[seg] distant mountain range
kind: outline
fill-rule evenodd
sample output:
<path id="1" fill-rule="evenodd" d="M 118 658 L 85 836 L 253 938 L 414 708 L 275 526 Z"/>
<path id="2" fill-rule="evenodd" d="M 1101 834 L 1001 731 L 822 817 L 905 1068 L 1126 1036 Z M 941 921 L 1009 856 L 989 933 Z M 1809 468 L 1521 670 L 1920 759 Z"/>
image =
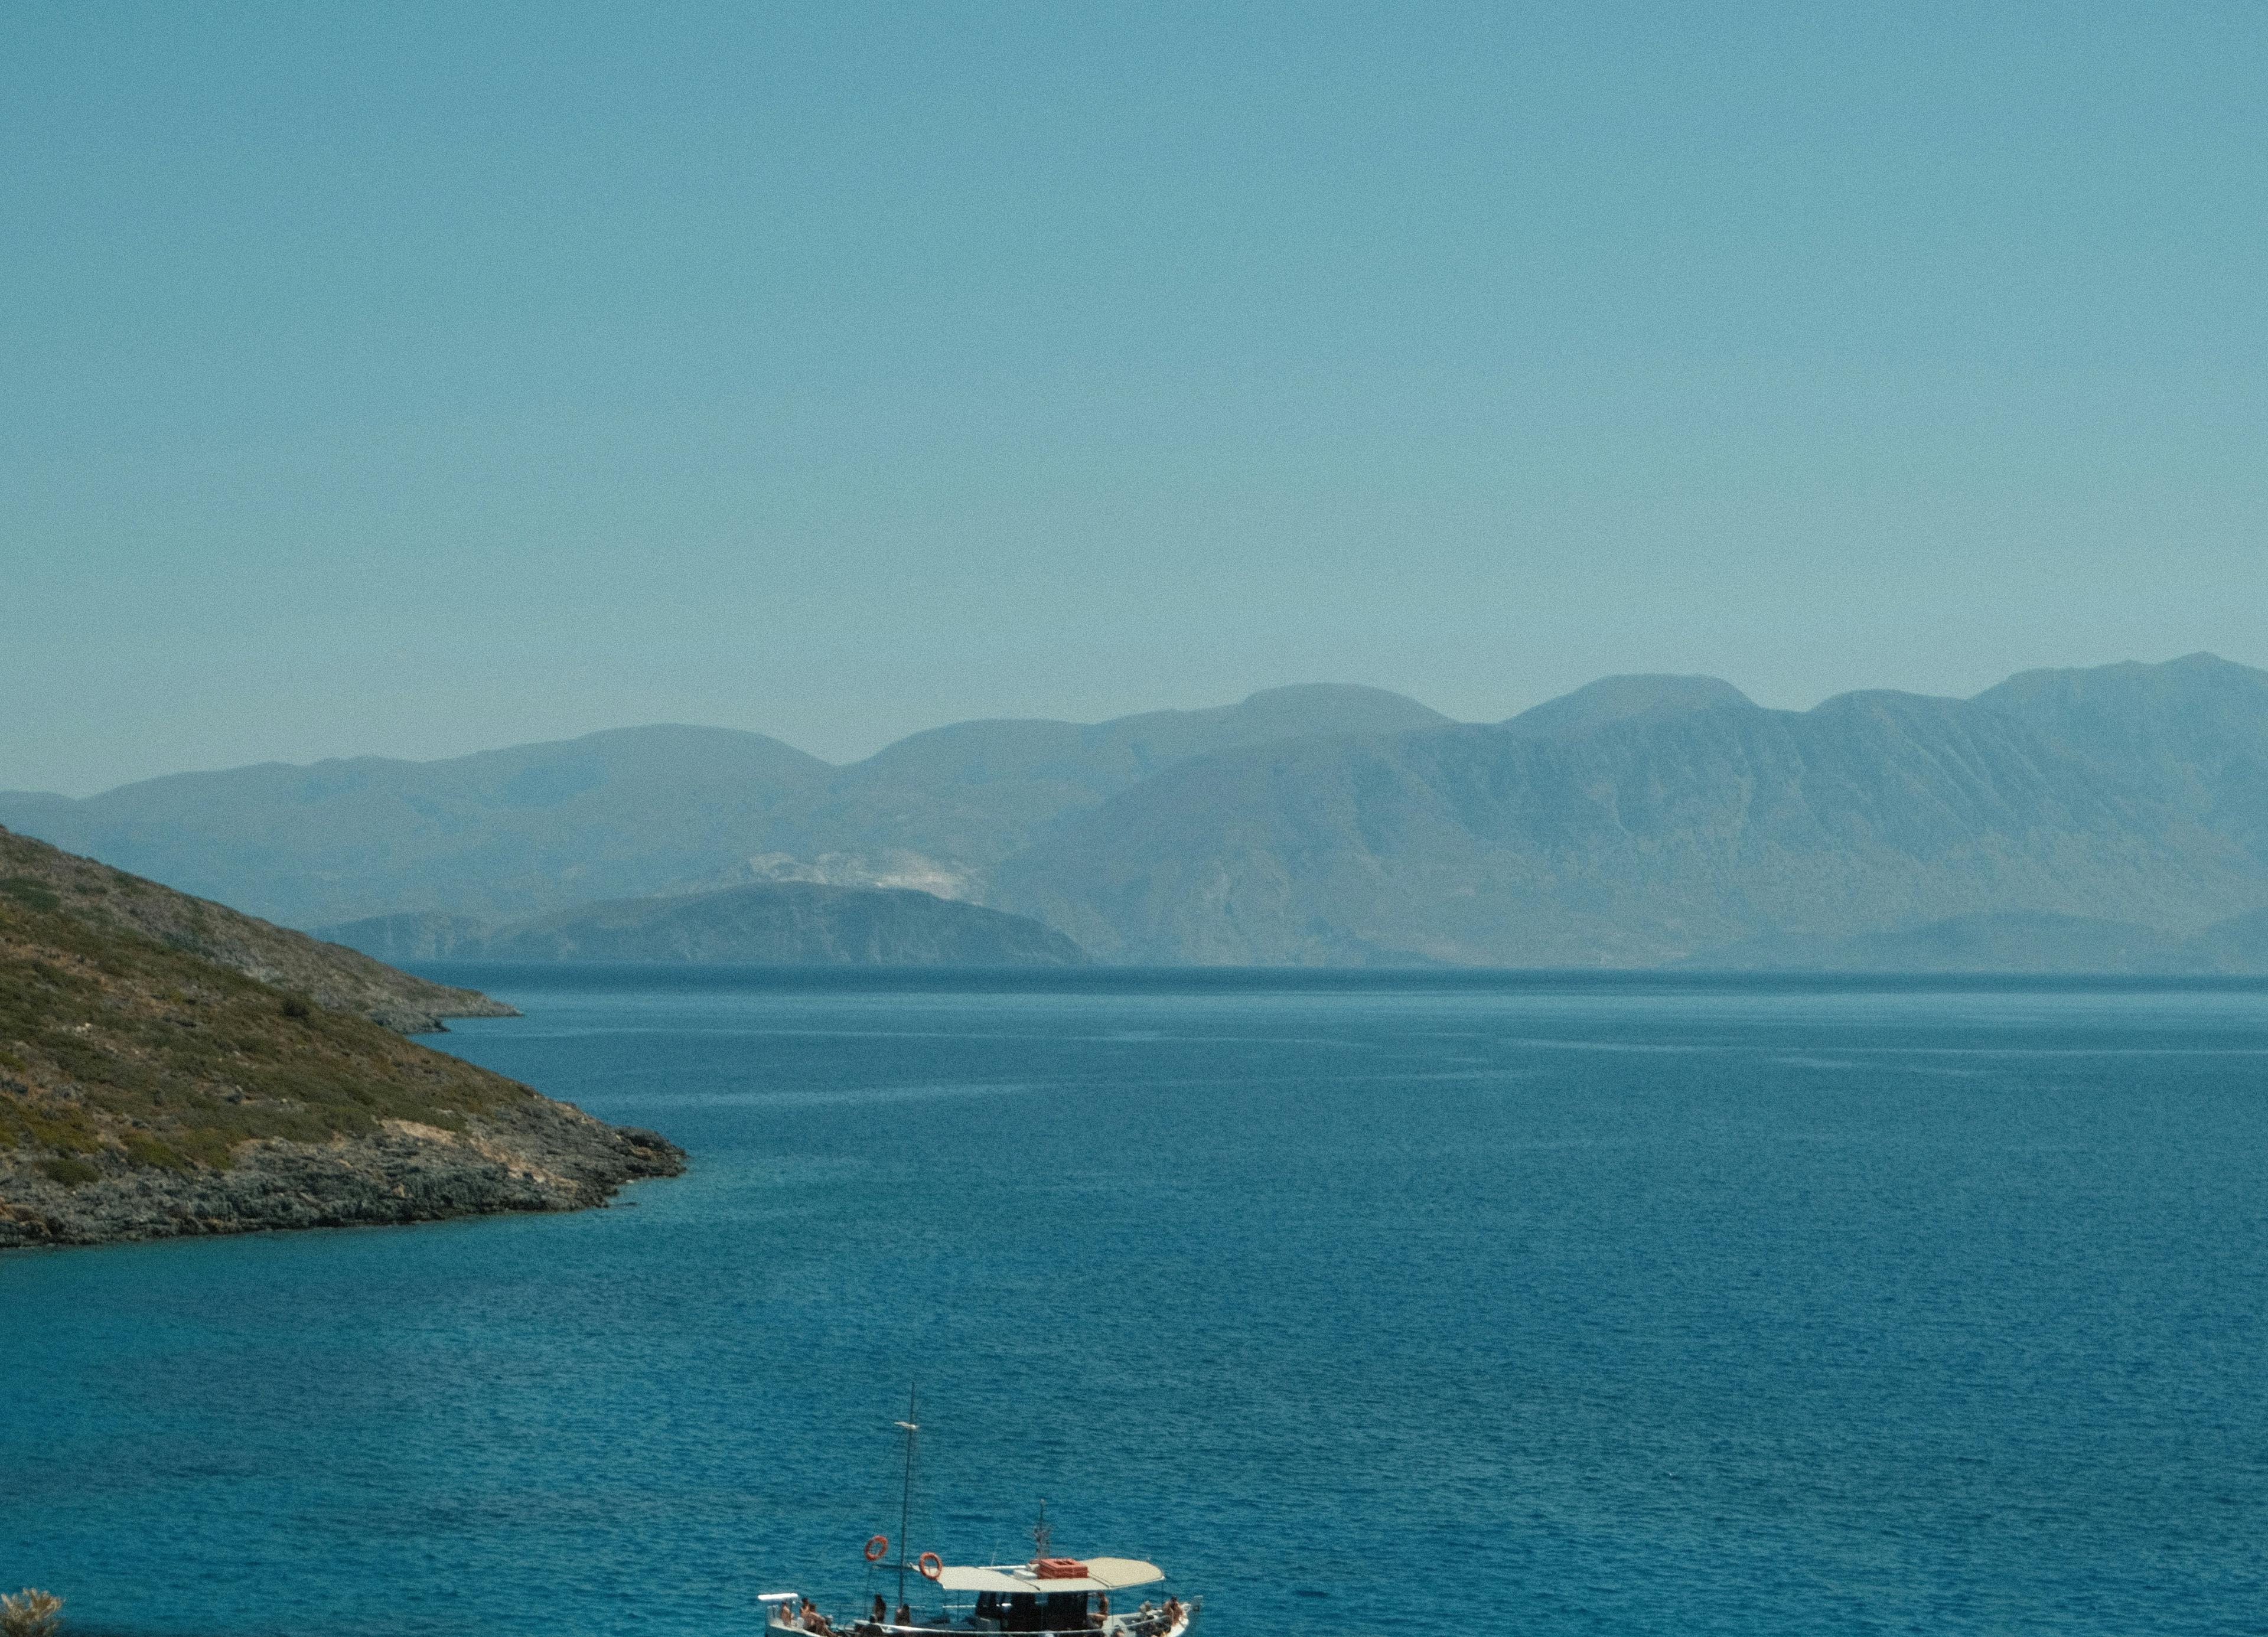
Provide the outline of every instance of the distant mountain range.
<path id="1" fill-rule="evenodd" d="M 2118 921 L 2178 937 L 2268 903 L 2268 674 L 2202 656 L 2169 664 L 2020 677 L 1969 701 L 1885 693 L 1847 694 L 1804 713 L 1769 710 L 1693 679 L 1616 679 L 1499 725 L 1285 744 L 1207 758 L 1167 770 L 1071 823 L 996 871 L 987 900 L 1047 921 L 1104 960 L 1272 964 L 1661 965 L 1777 934 L 1838 936 L 1910 929 L 1963 915 L 2018 911 Z"/>
<path id="2" fill-rule="evenodd" d="M 974 723 L 933 730 L 839 769 L 761 736 L 694 728 L 636 729 L 435 763 L 359 760 L 174 776 L 85 799 L 0 795 L 0 823 L 299 926 L 416 912 L 516 922 L 600 901 L 791 881 L 832 888 L 911 887 L 1038 920 L 1106 962 L 1574 965 L 1977 963 L 2158 970 L 2268 968 L 2250 913 L 2268 909 L 2268 674 L 2201 654 L 2166 664 L 2023 674 L 1968 701 L 1878 692 L 1846 694 L 1804 713 L 1764 709 L 1713 678 L 1613 677 L 1496 725 L 1458 724 L 1395 694 L 1331 686 L 1278 690 L 1219 710 L 1157 713 L 1102 723 Z"/>
<path id="3" fill-rule="evenodd" d="M 385 960 L 481 959 L 526 961 L 734 963 L 786 965 L 855 965 L 997 966 L 1079 965 L 1086 958 L 1071 940 L 1033 920 L 909 889 L 857 888 L 782 881 L 688 895 L 630 899 L 581 907 L 504 927 L 428 912 L 382 916 L 317 929 L 317 936 Z"/>
<path id="4" fill-rule="evenodd" d="M 1311 686 L 1273 690 L 1223 709 L 1150 713 L 1090 726 L 1042 721 L 971 722 L 916 735 L 840 769 L 760 734 L 678 725 L 629 729 L 423 764 L 374 758 L 169 775 L 77 801 L 55 796 L 0 792 L 0 824 L 294 926 L 307 927 L 401 911 L 431 910 L 490 920 L 513 919 L 599 900 L 769 879 L 920 887 L 950 898 L 977 896 L 976 875 L 1147 777 L 1196 756 L 1319 734 L 1380 733 L 1447 724 L 1447 718 L 1399 696 L 1366 687 Z"/>

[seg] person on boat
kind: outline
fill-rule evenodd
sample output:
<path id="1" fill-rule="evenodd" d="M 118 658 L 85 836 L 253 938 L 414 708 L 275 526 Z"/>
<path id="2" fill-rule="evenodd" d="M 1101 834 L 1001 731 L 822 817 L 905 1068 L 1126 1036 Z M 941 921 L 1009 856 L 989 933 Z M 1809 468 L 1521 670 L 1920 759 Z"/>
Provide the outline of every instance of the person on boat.
<path id="1" fill-rule="evenodd" d="M 1105 1592 L 1098 1595 L 1095 1611 L 1089 1618 L 1089 1625 L 1097 1629 L 1108 1628 L 1111 1611 L 1108 1594 Z"/>
<path id="2" fill-rule="evenodd" d="M 1178 1623 L 1182 1607 L 1177 1596 L 1169 1596 L 1163 1609 L 1165 1628 L 1169 1631 Z"/>
<path id="3" fill-rule="evenodd" d="M 815 1633 L 820 1637 L 833 1637 L 832 1628 L 826 1618 L 807 1597 L 801 1601 L 799 1624 L 802 1629 Z"/>
<path id="4" fill-rule="evenodd" d="M 880 1592 L 873 1595 L 871 1619 L 871 1625 L 880 1627 L 887 1624 L 887 1608 L 886 1597 Z"/>
<path id="5" fill-rule="evenodd" d="M 895 1623 L 900 1626 L 910 1626 L 913 1623 L 909 1604 L 902 1601 L 898 1606 Z M 878 1597 L 878 1605 L 880 1601 Z"/>

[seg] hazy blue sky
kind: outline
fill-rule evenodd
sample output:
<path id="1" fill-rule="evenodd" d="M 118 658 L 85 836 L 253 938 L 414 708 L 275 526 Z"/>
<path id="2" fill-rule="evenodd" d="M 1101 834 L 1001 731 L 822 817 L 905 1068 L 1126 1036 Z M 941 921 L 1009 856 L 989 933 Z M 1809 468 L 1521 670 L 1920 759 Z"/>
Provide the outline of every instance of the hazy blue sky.
<path id="1" fill-rule="evenodd" d="M 2267 665 L 2268 4 L 1199 5 L 92 5 L 17 1 L 0 18 L 0 786 L 83 792 L 163 770 L 367 752 L 424 757 L 665 718 L 756 728 L 840 760 L 918 727 L 978 715 L 1105 716 L 1322 679 L 1395 686 L 1462 718 L 1491 719 L 1614 670 L 1706 671 L 1784 706 L 1867 685 L 1966 694 L 2015 669 L 2212 650 Z"/>

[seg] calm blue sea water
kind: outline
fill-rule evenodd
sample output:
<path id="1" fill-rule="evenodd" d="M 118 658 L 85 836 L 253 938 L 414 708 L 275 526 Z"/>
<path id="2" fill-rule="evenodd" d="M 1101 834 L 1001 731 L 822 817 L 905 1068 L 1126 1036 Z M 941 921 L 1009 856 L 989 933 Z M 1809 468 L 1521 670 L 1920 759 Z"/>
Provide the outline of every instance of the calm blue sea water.
<path id="1" fill-rule="evenodd" d="M 859 1542 L 896 1523 L 896 1418 L 917 1377 L 927 1425 L 915 1545 L 955 1558 L 1010 1553 L 1042 1496 L 1061 1549 L 1153 1555 L 1205 1597 L 1213 1633 L 1374 1633 L 1412 1616 L 1534 1633 L 2268 1632 L 2268 993 L 2241 987 L 2179 991 L 1515 981 L 830 980 L 663 973 L 471 972 L 528 1017 L 460 1027 L 450 1048 L 690 1149 L 694 1170 L 605 1213 L 104 1249 L 0 1259 L 0 1580 L 65 1592 L 79 1631 L 217 1637 L 751 1633 L 759 1589 L 860 1594 Z"/>

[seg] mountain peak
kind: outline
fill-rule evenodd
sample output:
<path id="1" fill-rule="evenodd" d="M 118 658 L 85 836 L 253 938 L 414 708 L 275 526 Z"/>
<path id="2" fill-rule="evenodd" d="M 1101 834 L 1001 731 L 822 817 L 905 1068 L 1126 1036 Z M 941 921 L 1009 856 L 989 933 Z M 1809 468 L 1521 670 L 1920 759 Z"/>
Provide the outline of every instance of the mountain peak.
<path id="1" fill-rule="evenodd" d="M 1256 691 L 1231 708 L 1267 708 L 1287 703 L 1353 706 L 1373 705 L 1440 721 L 1447 720 L 1437 712 L 1391 690 L 1365 685 L 1321 682 L 1284 685 Z"/>
<path id="2" fill-rule="evenodd" d="M 2163 698 L 2234 690 L 2250 694 L 2268 692 L 2268 673 L 2203 650 L 2163 662 L 2124 661 L 2095 667 L 2045 668 L 2020 672 L 1975 696 L 1977 701 L 2008 710 L 2049 697 L 2090 701 L 2151 696 Z"/>
<path id="3" fill-rule="evenodd" d="M 1755 708 L 1753 701 L 1731 684 L 1704 675 L 1630 674 L 1605 677 L 1572 692 L 1537 705 L 1500 724 L 1527 738 L 1557 738 L 1582 732 L 1615 722 L 1640 717 L 1661 717 L 1727 707 Z"/>
<path id="4" fill-rule="evenodd" d="M 1272 738 L 1317 735 L 1404 731 L 1449 725 L 1451 719 L 1403 694 L 1369 686 L 1323 683 L 1286 685 L 1256 692 L 1234 705 L 1196 711 L 1152 713 L 1149 716 L 1122 718 L 1123 723 L 1176 717 L 1193 723 L 1214 722 L 1233 729 L 1233 737 L 1242 743 L 1256 733 Z"/>

